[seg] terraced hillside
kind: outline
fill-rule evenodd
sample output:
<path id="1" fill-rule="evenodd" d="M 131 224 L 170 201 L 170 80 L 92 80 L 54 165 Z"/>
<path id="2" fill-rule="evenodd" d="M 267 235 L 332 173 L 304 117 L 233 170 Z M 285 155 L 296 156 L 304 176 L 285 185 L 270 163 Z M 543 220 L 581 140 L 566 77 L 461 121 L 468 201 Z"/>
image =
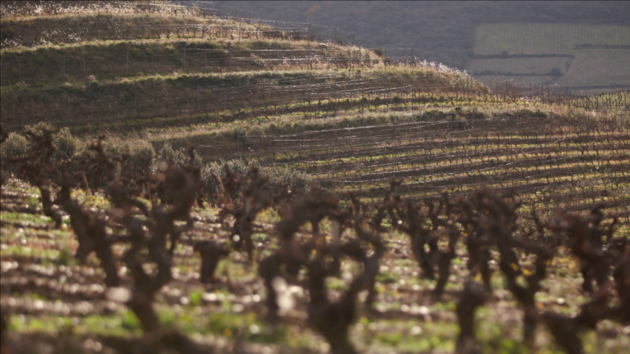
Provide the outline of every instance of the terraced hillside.
<path id="1" fill-rule="evenodd" d="M 589 231 L 619 243 L 597 250 L 612 260 L 630 235 L 630 97 L 627 91 L 589 98 L 564 97 L 535 87 L 527 95 L 513 87 L 494 91 L 464 73 L 430 61 L 396 66 L 368 49 L 313 42 L 263 25 L 243 23 L 164 3 L 88 2 L 78 5 L 56 1 L 59 6 L 14 8 L 2 3 L 2 79 L 0 112 L 2 125 L 1 256 L 0 303 L 3 321 L 2 351 L 21 353 L 169 352 L 264 353 L 391 353 L 461 351 L 466 318 L 478 325 L 468 339 L 483 353 L 526 352 L 561 353 L 565 348 L 548 316 L 575 316 L 599 297 L 580 289 L 582 278 L 590 275 L 567 241 L 568 228 L 584 218 Z M 611 317 L 579 331 L 586 350 L 622 354 L 630 344 L 627 325 Z M 515 230 L 512 263 L 504 262 L 506 249 L 475 237 L 495 226 Z M 485 186 L 502 197 L 485 198 L 516 212 L 502 219 L 486 215 L 507 212 L 480 208 L 473 200 Z M 492 296 L 482 296 L 467 318 L 461 311 L 477 290 L 470 282 L 483 284 Z M 413 230 L 417 227 L 435 240 L 418 246 Z M 521 322 L 531 313 L 540 323 L 533 334 Z M 464 229 L 465 215 L 479 221 L 476 229 Z M 62 129 L 49 136 L 40 129 L 45 123 Z M 519 297 L 518 287 L 531 291 L 531 304 Z M 530 245 L 543 240 L 553 255 Z M 221 170 L 224 162 L 243 180 Z M 95 256 L 81 257 L 87 246 L 96 250 Z M 620 266 L 614 279 L 627 277 Z M 70 172 L 83 176 L 70 184 Z M 313 262 L 296 257 L 303 250 Z M 256 171 L 268 176 L 270 189 Z M 189 145 L 199 154 L 187 157 Z M 615 296 L 611 306 L 624 306 Z M 22 133 L 29 126 L 34 135 Z M 102 144 L 92 145 L 102 135 Z"/>

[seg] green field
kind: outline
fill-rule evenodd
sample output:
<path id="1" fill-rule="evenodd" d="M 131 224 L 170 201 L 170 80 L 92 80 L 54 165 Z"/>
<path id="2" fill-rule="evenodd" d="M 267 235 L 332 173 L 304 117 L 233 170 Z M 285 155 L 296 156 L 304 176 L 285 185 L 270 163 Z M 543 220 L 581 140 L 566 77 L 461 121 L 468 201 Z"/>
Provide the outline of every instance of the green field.
<path id="1" fill-rule="evenodd" d="M 587 50 L 580 50 L 569 71 L 565 76 L 559 78 L 554 84 L 563 87 L 580 87 L 617 85 L 630 86 L 630 49 L 604 49 L 600 50 L 592 49 Z"/>
<path id="2" fill-rule="evenodd" d="M 542 57 L 540 58 L 507 58 L 473 59 L 468 70 L 474 75 L 480 74 L 486 72 L 495 72 L 497 75 L 510 73 L 513 74 L 548 75 L 553 68 L 559 68 L 561 73 L 565 74 L 570 67 L 573 59 L 566 57 Z"/>
<path id="3" fill-rule="evenodd" d="M 612 46 L 630 46 L 630 26 L 584 25 L 529 23 L 516 24 L 512 23 L 479 25 L 475 32 L 474 55 L 518 55 L 522 54 L 533 55 L 565 54 L 574 55 L 575 59 L 560 57 L 532 57 L 481 58 L 473 59 L 468 68 L 470 72 L 479 74 L 492 72 L 496 75 L 476 75 L 478 79 L 487 84 L 492 82 L 509 80 L 517 85 L 526 86 L 530 84 L 585 91 L 595 89 L 599 92 L 623 88 L 630 85 L 630 50 L 625 48 L 616 48 Z M 537 76 L 525 77 L 499 77 L 508 72 L 514 74 L 528 74 Z M 546 76 L 554 67 L 560 69 L 558 77 Z"/>
<path id="4" fill-rule="evenodd" d="M 487 85 L 493 87 L 498 83 L 508 82 L 518 86 L 527 87 L 540 85 L 576 89 L 598 90 L 597 92 L 614 89 L 618 86 L 624 88 L 630 86 L 630 50 L 622 49 L 585 49 L 579 51 L 575 60 L 566 58 L 540 58 L 474 59 L 470 68 L 473 74 L 482 72 L 495 71 L 496 75 L 476 75 L 477 79 Z M 554 67 L 561 68 L 562 76 L 553 76 L 545 75 Z M 508 72 L 515 74 L 531 74 L 526 76 L 512 75 L 500 75 Z M 567 73 L 566 68 L 570 68 Z"/>
<path id="5" fill-rule="evenodd" d="M 541 85 L 546 85 L 558 77 L 552 76 L 525 76 L 503 75 L 479 75 L 474 78 L 489 87 L 496 87 L 497 84 L 501 85 L 505 85 L 506 81 L 509 84 L 513 84 L 527 89 L 530 85 L 534 87 Z"/>
<path id="6" fill-rule="evenodd" d="M 579 54 L 573 46 L 582 44 L 603 45 L 630 45 L 630 26 L 585 25 L 528 23 L 517 24 L 511 23 L 500 23 L 496 24 L 483 24 L 478 26 L 475 31 L 475 42 L 473 50 L 476 55 L 497 55 L 505 51 L 510 55 L 527 54 Z"/>

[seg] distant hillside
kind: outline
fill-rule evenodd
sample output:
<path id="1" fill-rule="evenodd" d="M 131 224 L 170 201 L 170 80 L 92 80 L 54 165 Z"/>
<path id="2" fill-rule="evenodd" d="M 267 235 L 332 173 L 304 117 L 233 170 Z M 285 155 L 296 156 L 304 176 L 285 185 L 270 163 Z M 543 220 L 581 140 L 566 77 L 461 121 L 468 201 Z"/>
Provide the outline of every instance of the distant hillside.
<path id="1" fill-rule="evenodd" d="M 366 45 L 375 46 L 416 48 L 414 54 L 421 58 L 435 59 L 460 66 L 467 65 L 474 46 L 475 25 L 488 23 L 525 22 L 552 23 L 557 22 L 580 24 L 609 24 L 630 25 L 630 4 L 626 2 L 580 2 L 576 1 L 558 2 L 408 2 L 391 1 L 385 2 L 355 1 L 351 2 L 315 1 L 292 2 L 270 1 L 220 1 L 218 6 L 225 5 L 253 12 L 254 16 L 272 20 L 307 22 L 337 27 L 342 31 L 355 33 L 357 42 L 365 40 Z M 226 12 L 231 9 L 226 7 Z"/>
<path id="2" fill-rule="evenodd" d="M 355 43 L 384 47 L 387 56 L 403 58 L 412 56 L 437 61 L 469 71 L 479 80 L 489 85 L 507 81 L 520 86 L 540 85 L 588 93 L 630 88 L 630 59 L 624 56 L 630 47 L 630 2 L 428 2 L 369 1 L 347 2 L 312 1 L 300 2 L 244 1 L 221 1 L 216 3 L 224 14 L 259 17 L 270 20 L 291 21 L 298 24 L 304 22 L 330 27 L 318 27 L 318 31 L 332 32 L 337 27 L 337 33 L 342 33 L 344 42 L 354 37 Z"/>
<path id="3" fill-rule="evenodd" d="M 477 25 L 475 33 L 474 56 L 467 69 L 487 85 L 507 81 L 521 86 L 538 85 L 549 86 L 563 90 L 570 90 L 579 94 L 590 93 L 630 88 L 630 26 L 550 23 L 497 23 Z"/>
<path id="4" fill-rule="evenodd" d="M 268 26 L 207 15 L 198 9 L 165 3 L 129 2 L 87 2 L 65 3 L 32 1 L 3 3 L 0 12 L 2 62 L 0 120 L 4 129 L 20 131 L 24 126 L 44 121 L 73 129 L 73 133 L 92 134 L 101 129 L 122 130 L 199 125 L 230 132 L 233 122 L 251 127 L 247 120 L 268 119 L 272 108 L 275 115 L 307 112 L 362 110 L 369 94 L 378 102 L 402 104 L 401 97 L 411 100 L 409 88 L 414 86 L 417 92 L 431 92 L 437 88 L 459 88 L 483 92 L 488 90 L 464 73 L 426 63 L 402 68 L 391 65 L 375 52 L 363 48 L 332 44 L 320 46 L 318 42 L 304 40 L 302 35 L 286 33 Z"/>

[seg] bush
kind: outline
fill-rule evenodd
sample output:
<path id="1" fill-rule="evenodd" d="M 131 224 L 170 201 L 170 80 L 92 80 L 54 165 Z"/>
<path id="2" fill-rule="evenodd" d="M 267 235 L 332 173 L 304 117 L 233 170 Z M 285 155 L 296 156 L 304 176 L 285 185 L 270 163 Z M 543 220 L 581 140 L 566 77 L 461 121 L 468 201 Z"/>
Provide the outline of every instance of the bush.
<path id="1" fill-rule="evenodd" d="M 439 110 L 430 110 L 422 113 L 421 118 L 422 121 L 440 121 L 444 120 L 448 118 L 447 114 Z"/>
<path id="2" fill-rule="evenodd" d="M 537 118 L 546 118 L 547 116 L 547 114 L 546 113 L 539 110 L 536 110 L 534 113 Z"/>
<path id="3" fill-rule="evenodd" d="M 166 161 L 171 160 L 174 162 L 183 162 L 185 157 L 184 152 L 175 150 L 169 142 L 166 142 L 158 152 L 156 160 L 161 161 Z"/>
<path id="4" fill-rule="evenodd" d="M 171 160 L 175 163 L 179 163 L 181 164 L 185 163 L 188 159 L 187 153 L 183 147 L 178 150 L 173 148 L 170 142 L 166 142 L 158 152 L 156 157 L 156 161 L 166 161 Z M 196 154 L 194 162 L 196 164 L 201 165 L 202 162 L 200 156 Z"/>
<path id="5" fill-rule="evenodd" d="M 554 67 L 550 70 L 549 75 L 554 76 L 560 76 L 562 75 L 562 71 L 558 67 Z"/>
<path id="6" fill-rule="evenodd" d="M 457 114 L 458 113 L 451 113 L 450 116 L 450 124 L 449 129 L 454 130 L 462 130 L 467 128 L 468 126 L 467 118 L 465 116 Z"/>
<path id="7" fill-rule="evenodd" d="M 374 52 L 377 56 L 382 57 L 384 54 L 384 50 L 382 48 L 378 47 L 377 47 L 373 49 Z"/>
<path id="8" fill-rule="evenodd" d="M 25 126 L 25 130 L 30 130 L 34 132 L 39 133 L 43 130 L 49 130 L 53 131 L 56 130 L 54 126 L 53 125 L 49 123 L 44 121 L 41 121 L 33 125 L 29 125 Z"/>
<path id="9" fill-rule="evenodd" d="M 56 148 L 55 155 L 54 157 L 58 159 L 65 157 L 68 158 L 73 157 L 75 153 L 77 148 L 77 144 L 76 140 L 73 136 L 68 128 L 62 128 L 59 132 L 53 135 L 53 143 Z"/>
<path id="10" fill-rule="evenodd" d="M 309 182 L 311 182 L 312 178 L 311 174 L 294 169 L 284 166 L 286 167 L 266 167 L 262 168 L 262 172 L 269 177 L 270 184 L 276 192 L 284 185 L 289 185 L 293 189 L 301 191 L 307 191 Z"/>
<path id="11" fill-rule="evenodd" d="M 202 170 L 202 177 L 207 183 L 206 191 L 211 201 L 215 202 L 218 200 L 219 184 L 211 176 L 213 174 L 220 178 L 225 177 L 224 165 L 227 164 L 233 174 L 246 180 L 250 175 L 250 167 L 254 166 L 258 167 L 261 174 L 269 177 L 269 185 L 273 192 L 279 192 L 284 185 L 288 185 L 294 190 L 307 191 L 309 182 L 312 180 L 312 176 L 307 173 L 287 167 L 261 167 L 259 163 L 255 161 L 248 164 L 242 160 L 232 160 L 228 161 L 222 161 L 206 164 Z M 234 195 L 233 198 L 239 197 Z"/>
<path id="12" fill-rule="evenodd" d="M 154 161 L 156 154 L 154 149 L 152 145 L 147 141 L 142 140 L 138 140 L 133 142 L 129 144 L 129 153 L 133 162 L 138 166 L 143 160 L 151 163 Z"/>
<path id="13" fill-rule="evenodd" d="M 117 155 L 128 154 L 132 163 L 138 168 L 139 172 L 142 167 L 142 163 L 143 159 L 151 164 L 154 164 L 156 155 L 152 145 L 148 141 L 140 140 L 124 141 L 117 139 L 103 141 L 103 147 L 105 152 L 110 155 Z"/>
<path id="14" fill-rule="evenodd" d="M 465 116 L 467 120 L 471 120 L 473 119 L 477 120 L 480 119 L 482 120 L 487 118 L 488 117 L 486 114 L 486 113 L 473 109 L 475 110 L 465 112 L 464 116 Z"/>
<path id="15" fill-rule="evenodd" d="M 0 156 L 2 160 L 2 165 L 4 166 L 9 162 L 11 157 L 24 157 L 28 153 L 31 143 L 23 136 L 14 132 L 10 132 L 6 140 L 0 145 Z"/>
<path id="16" fill-rule="evenodd" d="M 23 130 L 24 131 L 29 131 L 38 136 L 41 136 L 44 130 L 47 130 L 53 132 L 58 130 L 53 125 L 49 123 L 44 121 L 41 121 L 37 123 L 32 125 L 26 125 Z M 26 140 L 27 139 L 28 143 L 32 145 L 34 142 L 33 138 L 29 135 L 25 135 Z"/>
<path id="17" fill-rule="evenodd" d="M 206 181 L 206 192 L 210 201 L 214 202 L 218 201 L 218 197 L 221 192 L 219 183 L 211 176 L 214 175 L 220 178 L 225 177 L 224 165 L 227 165 L 232 173 L 243 178 L 249 178 L 250 170 L 247 164 L 242 160 L 231 160 L 229 161 L 222 161 L 206 164 L 201 172 L 203 181 Z M 251 165 L 259 166 L 256 162 Z M 237 197 L 237 195 L 232 195 L 233 199 Z"/>

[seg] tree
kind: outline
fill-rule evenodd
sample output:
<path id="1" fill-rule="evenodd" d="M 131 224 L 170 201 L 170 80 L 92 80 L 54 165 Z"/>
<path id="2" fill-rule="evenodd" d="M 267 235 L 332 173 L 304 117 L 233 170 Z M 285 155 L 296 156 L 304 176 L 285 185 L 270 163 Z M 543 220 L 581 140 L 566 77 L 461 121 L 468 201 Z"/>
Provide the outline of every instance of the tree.
<path id="1" fill-rule="evenodd" d="M 550 70 L 549 75 L 554 76 L 560 76 L 562 75 L 562 71 L 558 67 L 554 67 Z"/>

